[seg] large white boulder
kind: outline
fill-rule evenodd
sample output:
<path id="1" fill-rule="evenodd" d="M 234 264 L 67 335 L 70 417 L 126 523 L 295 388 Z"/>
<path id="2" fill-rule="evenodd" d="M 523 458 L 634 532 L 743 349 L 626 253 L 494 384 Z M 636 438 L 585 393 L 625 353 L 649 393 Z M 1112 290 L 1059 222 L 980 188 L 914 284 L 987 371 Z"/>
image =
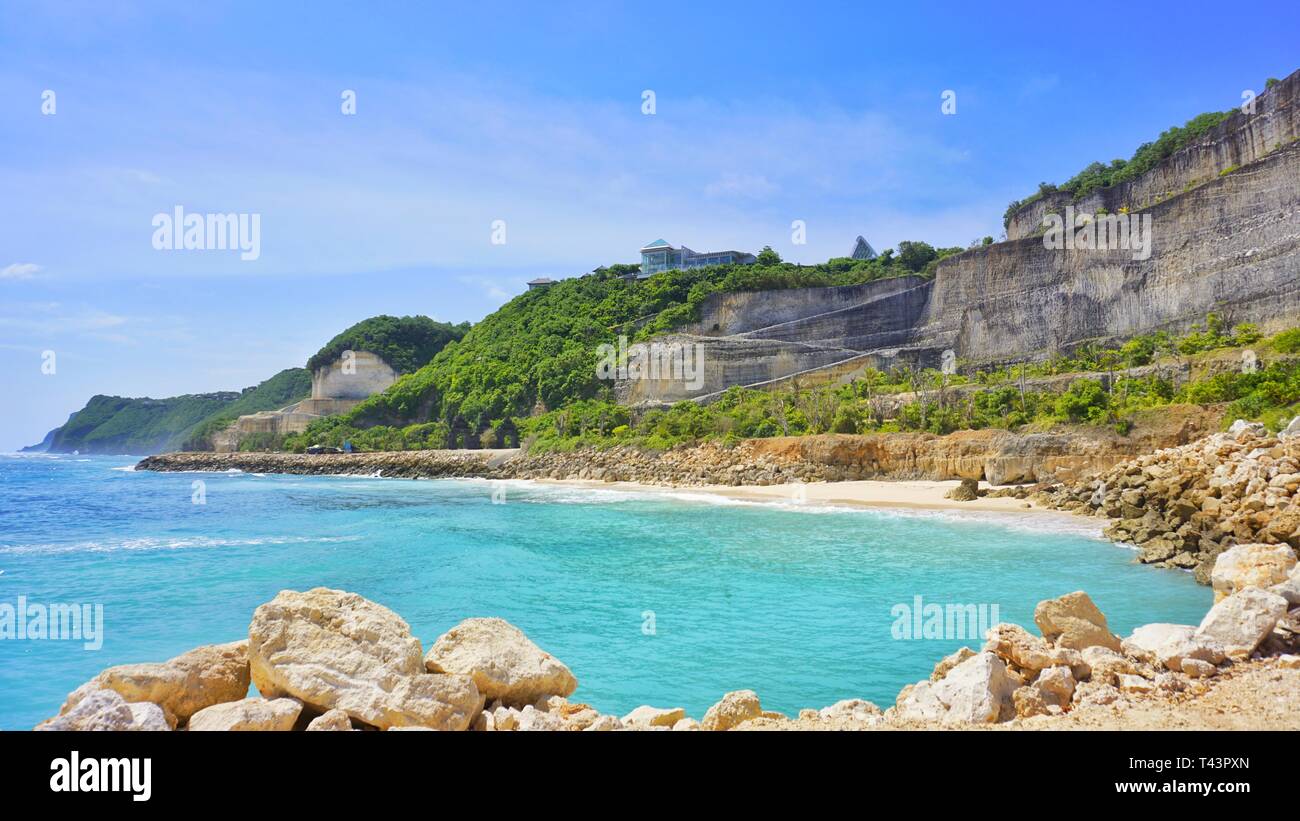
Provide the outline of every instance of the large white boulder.
<path id="1" fill-rule="evenodd" d="M 390 610 L 353 593 L 319 587 L 305 592 L 281 591 L 274 600 L 257 608 L 249 627 L 249 657 L 252 680 L 260 693 L 268 698 L 291 696 L 311 705 L 316 711 L 342 710 L 355 720 L 383 729 L 413 725 L 445 730 L 466 730 L 481 711 L 484 699 L 468 676 L 436 675 L 425 672 L 419 639 L 412 636 L 408 624 Z"/>
<path id="2" fill-rule="evenodd" d="M 1197 628 L 1190 625 L 1181 625 L 1165 623 L 1155 623 L 1138 627 L 1123 643 L 1127 655 L 1147 659 L 1151 662 L 1175 671 L 1181 671 L 1182 660 L 1190 658 L 1214 664 L 1222 662 L 1225 657 L 1225 651 L 1221 644 L 1209 637 L 1197 635 Z"/>
<path id="3" fill-rule="evenodd" d="M 577 680 L 564 664 L 529 640 L 521 630 L 501 618 L 471 618 L 462 622 L 437 639 L 424 659 L 425 668 L 432 673 L 448 673 L 469 676 L 487 700 L 499 700 L 508 705 L 522 707 L 548 696 L 569 697 L 577 687 Z"/>
<path id="4" fill-rule="evenodd" d="M 1013 714 L 1012 695 L 1018 684 L 1008 675 L 1005 663 L 994 652 L 985 651 L 972 656 L 951 669 L 945 677 L 937 682 L 923 681 L 914 685 L 904 694 L 895 709 L 896 717 L 908 720 L 938 720 L 947 723 L 993 723 Z"/>
<path id="5" fill-rule="evenodd" d="M 1206 615 L 1197 629 L 1194 638 L 1200 641 L 1208 641 L 1221 646 L 1228 657 L 1236 659 L 1247 658 L 1273 630 L 1279 619 L 1287 613 L 1287 600 L 1281 596 L 1253 587 L 1249 587 L 1217 602 Z"/>
<path id="6" fill-rule="evenodd" d="M 1291 547 L 1285 544 L 1270 545 L 1262 544 L 1240 544 L 1232 547 L 1218 555 L 1211 573 L 1211 581 L 1215 594 L 1216 603 L 1233 594 L 1249 587 L 1267 588 L 1288 581 L 1288 576 L 1297 567 L 1297 557 Z"/>
<path id="7" fill-rule="evenodd" d="M 171 729 L 160 707 L 150 703 L 131 704 L 115 691 L 105 689 L 83 688 L 77 691 L 81 696 L 66 711 L 37 725 L 34 729 L 40 731 L 165 731 Z"/>
<path id="8" fill-rule="evenodd" d="M 1227 432 L 1230 438 L 1240 441 L 1242 439 L 1249 437 L 1262 437 L 1267 435 L 1267 429 L 1262 423 L 1254 422 L 1238 419 L 1233 422 Z"/>

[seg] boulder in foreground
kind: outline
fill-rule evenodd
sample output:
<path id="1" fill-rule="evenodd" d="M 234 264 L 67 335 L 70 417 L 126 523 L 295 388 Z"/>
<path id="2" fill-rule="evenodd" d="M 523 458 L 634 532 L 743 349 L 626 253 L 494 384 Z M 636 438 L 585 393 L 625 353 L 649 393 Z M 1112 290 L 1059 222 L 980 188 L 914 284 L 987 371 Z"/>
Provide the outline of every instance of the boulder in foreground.
<path id="1" fill-rule="evenodd" d="M 1296 554 L 1287 544 L 1241 544 L 1228 548 L 1216 558 L 1211 574 L 1211 583 L 1214 590 L 1216 603 L 1233 594 L 1250 587 L 1267 588 L 1288 581 L 1288 576 L 1297 566 Z"/>
<path id="2" fill-rule="evenodd" d="M 466 730 L 482 708 L 483 698 L 469 677 L 426 674 L 421 657 L 421 644 L 404 621 L 390 610 L 355 594 L 322 587 L 303 592 L 283 590 L 270 602 L 257 608 L 249 629 L 249 656 L 252 681 L 265 697 L 293 696 L 321 712 L 339 708 L 360 722 L 383 729 L 412 725 L 449 730 Z"/>
<path id="3" fill-rule="evenodd" d="M 1017 683 L 1008 675 L 1005 663 L 996 653 L 985 650 L 970 657 L 955 666 L 939 682 L 922 681 L 902 690 L 895 708 L 895 715 L 900 719 L 922 721 L 941 721 L 945 723 L 992 723 L 1011 715 L 1014 710 L 1012 698 Z"/>
<path id="4" fill-rule="evenodd" d="M 105 689 L 96 689 L 83 687 L 73 694 L 80 693 L 74 704 L 63 713 L 38 725 L 34 729 L 40 731 L 166 731 L 171 729 L 160 707 L 150 703 L 130 704 L 116 691 Z"/>
<path id="5" fill-rule="evenodd" d="M 727 693 L 721 700 L 708 709 L 700 725 L 700 729 L 707 731 L 722 731 L 731 729 L 762 714 L 762 708 L 757 694 L 751 690 L 741 690 Z"/>
<path id="6" fill-rule="evenodd" d="M 1230 658 L 1245 659 L 1271 634 L 1279 619 L 1287 613 L 1287 599 L 1256 587 L 1249 587 L 1217 602 L 1206 615 L 1194 634 L 1195 640 L 1214 643 L 1220 646 Z"/>
<path id="7" fill-rule="evenodd" d="M 248 694 L 250 679 L 246 640 L 222 644 L 201 646 L 161 663 L 144 663 L 120 665 L 108 668 L 68 696 L 60 710 L 60 715 L 66 714 L 89 692 L 105 689 L 117 692 L 127 703 L 153 703 L 160 707 L 170 726 L 184 725 L 194 713 L 215 704 L 242 699 Z"/>
<path id="8" fill-rule="evenodd" d="M 303 708 L 302 702 L 291 698 L 264 699 L 260 698 L 248 698 L 237 701 L 215 705 L 201 710 L 190 719 L 189 727 L 190 731 L 287 731 L 293 728 Z"/>
<path id="9" fill-rule="evenodd" d="M 568 697 L 577 688 L 577 681 L 567 666 L 529 640 L 521 630 L 501 618 L 471 618 L 461 622 L 438 639 L 424 658 L 424 667 L 431 673 L 459 674 L 470 677 L 482 695 L 489 701 L 500 700 L 503 704 L 521 708 L 549 696 Z"/>
<path id="10" fill-rule="evenodd" d="M 1057 598 L 1039 602 L 1035 609 L 1034 620 L 1045 639 L 1059 647 L 1082 650 L 1088 647 L 1099 646 L 1118 652 L 1120 648 L 1120 639 L 1109 631 L 1106 618 L 1084 591 L 1076 591 Z"/>

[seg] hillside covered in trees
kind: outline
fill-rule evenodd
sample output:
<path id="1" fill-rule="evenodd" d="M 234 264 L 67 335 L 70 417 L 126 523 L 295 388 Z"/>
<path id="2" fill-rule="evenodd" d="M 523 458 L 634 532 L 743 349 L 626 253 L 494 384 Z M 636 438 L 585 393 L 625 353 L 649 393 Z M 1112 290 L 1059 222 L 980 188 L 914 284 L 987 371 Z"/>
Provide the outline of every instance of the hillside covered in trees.
<path id="1" fill-rule="evenodd" d="M 241 390 L 196 394 L 157 399 L 97 395 L 32 450 L 113 454 L 148 454 L 172 450 L 207 450 L 211 435 L 229 426 L 241 415 L 280 409 L 311 396 L 312 370 L 337 358 L 344 350 L 375 352 L 399 373 L 410 373 L 430 361 L 448 343 L 461 338 L 469 328 L 468 323 L 457 325 L 437 322 L 425 316 L 398 317 L 383 315 L 360 321 L 334 337 L 307 361 L 308 368 L 288 368 L 255 386 Z"/>
<path id="2" fill-rule="evenodd" d="M 700 303 L 712 293 L 858 284 L 887 277 L 932 273 L 938 260 L 963 248 L 936 249 L 924 242 L 904 242 L 871 260 L 833 259 L 815 266 L 784 263 L 770 248 L 763 251 L 755 264 L 718 266 L 668 271 L 640 281 L 626 278 L 637 266 L 616 265 L 519 295 L 475 325 L 458 341 L 449 344 L 424 367 L 403 377 L 382 394 L 376 394 L 347 415 L 320 420 L 285 446 L 382 439 L 395 447 L 426 447 L 444 435 L 438 426 L 463 416 L 471 425 L 488 424 L 504 418 L 530 415 L 535 409 L 550 410 L 581 399 L 606 398 L 611 385 L 596 378 L 597 346 L 615 342 L 621 333 L 636 341 L 677 328 L 697 317 Z M 412 425 L 422 426 L 403 435 L 395 431 Z M 363 437 L 360 430 L 386 428 Z"/>
<path id="3" fill-rule="evenodd" d="M 258 385 L 239 391 L 194 394 L 158 399 L 96 395 L 43 443 L 52 452 L 72 452 L 110 454 L 147 454 L 184 448 L 197 437 L 221 428 L 241 414 L 278 408 L 305 398 L 310 394 L 311 375 L 301 367 L 284 370 Z"/>

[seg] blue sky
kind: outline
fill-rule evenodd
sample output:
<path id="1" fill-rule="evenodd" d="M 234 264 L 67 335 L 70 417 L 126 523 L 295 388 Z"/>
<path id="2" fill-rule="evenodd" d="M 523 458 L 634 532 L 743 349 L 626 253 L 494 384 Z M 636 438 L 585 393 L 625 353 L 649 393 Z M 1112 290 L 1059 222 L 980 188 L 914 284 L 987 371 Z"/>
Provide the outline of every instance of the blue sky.
<path id="1" fill-rule="evenodd" d="M 721 3 L 374 4 L 6 2 L 0 3 L 0 356 L 8 388 L 0 399 L 0 451 L 33 443 L 96 393 L 159 396 L 242 388 L 303 361 L 331 336 L 366 315 L 422 313 L 448 321 L 478 320 L 540 275 L 569 277 L 610 262 L 635 262 L 640 244 L 659 237 L 697 249 L 774 247 L 787 259 L 811 263 L 847 254 L 859 232 L 880 250 L 908 238 L 955 246 L 1000 231 L 1003 208 L 1045 180 L 1061 182 L 1091 160 L 1129 157 L 1137 145 L 1201 112 L 1239 105 L 1242 91 L 1299 68 L 1300 9 L 1293 3 L 1257 4 L 1238 17 L 1219 4 L 1148 3 L 1088 11 L 1071 4 Z M 249 262 L 228 251 L 155 251 L 151 219 L 178 205 L 187 211 L 260 214 L 261 256 Z M 791 221 L 807 223 L 807 244 L 791 245 Z M 344 89 L 356 91 L 356 115 L 339 111 Z M 491 243 L 492 221 L 505 220 L 506 244 Z M 943 91 L 956 92 L 957 114 L 941 113 Z M 46 349 L 57 353 L 57 373 L 40 372 Z M 55 91 L 56 113 L 42 114 L 42 92 Z M 656 112 L 642 114 L 643 91 L 655 92 Z"/>

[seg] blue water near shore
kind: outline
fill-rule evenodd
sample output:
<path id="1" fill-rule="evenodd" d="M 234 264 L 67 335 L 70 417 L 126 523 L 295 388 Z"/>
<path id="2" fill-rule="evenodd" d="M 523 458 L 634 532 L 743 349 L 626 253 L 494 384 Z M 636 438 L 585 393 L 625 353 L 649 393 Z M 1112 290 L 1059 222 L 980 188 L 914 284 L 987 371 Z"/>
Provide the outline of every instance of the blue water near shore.
<path id="1" fill-rule="evenodd" d="M 697 718 L 727 690 L 754 688 L 767 708 L 789 713 L 857 696 L 888 706 L 902 685 L 926 677 L 935 661 L 971 639 L 895 640 L 895 605 L 966 603 L 998 606 L 1001 619 L 1030 626 L 1036 601 L 1086 588 L 1120 634 L 1154 621 L 1197 623 L 1213 597 L 1188 574 L 1136 565 L 1133 552 L 1096 538 L 1094 527 L 1053 517 L 879 510 L 734 502 L 691 493 L 667 494 L 467 480 L 423 481 L 353 478 L 133 472 L 131 457 L 25 456 L 0 456 L 0 603 L 102 603 L 105 625 L 103 648 L 88 651 L 77 641 L 0 640 L 0 729 L 25 729 L 55 712 L 67 693 L 105 667 L 126 662 L 160 661 L 196 646 L 244 638 L 252 610 L 282 590 L 327 586 L 353 591 L 390 607 L 407 621 L 425 646 L 464 617 L 502 616 L 571 667 L 581 684 L 574 698 L 618 715 L 638 705 L 681 706 Z M 206 482 L 206 505 L 192 504 L 192 481 Z M 492 490 L 505 485 L 505 504 L 493 504 Z"/>

